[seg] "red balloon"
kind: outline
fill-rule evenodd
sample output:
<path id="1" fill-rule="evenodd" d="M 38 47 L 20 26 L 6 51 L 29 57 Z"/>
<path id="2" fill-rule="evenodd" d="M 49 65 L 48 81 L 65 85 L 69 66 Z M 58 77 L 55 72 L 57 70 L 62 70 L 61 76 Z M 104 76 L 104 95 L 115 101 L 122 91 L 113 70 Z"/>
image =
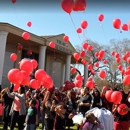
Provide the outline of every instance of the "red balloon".
<path id="1" fill-rule="evenodd" d="M 125 115 L 129 112 L 127 110 L 123 110 L 124 108 L 128 108 L 129 107 L 125 104 L 120 104 L 117 108 L 117 112 L 121 115 Z"/>
<path id="2" fill-rule="evenodd" d="M 113 24 L 114 28 L 119 29 L 120 29 L 121 23 L 120 19 L 117 18 L 113 20 Z"/>
<path id="3" fill-rule="evenodd" d="M 128 23 L 128 28 L 130 31 L 130 20 Z"/>
<path id="4" fill-rule="evenodd" d="M 88 27 L 88 22 L 84 20 L 84 21 L 81 22 L 81 26 L 84 30 L 85 29 Z"/>
<path id="5" fill-rule="evenodd" d="M 25 40 L 29 40 L 30 36 L 31 35 L 27 32 L 24 32 L 22 35 L 23 39 Z"/>
<path id="6" fill-rule="evenodd" d="M 115 52 L 113 50 L 111 53 L 112 56 L 115 56 Z"/>
<path id="7" fill-rule="evenodd" d="M 76 87 L 81 88 L 82 86 L 82 81 L 80 80 L 76 80 L 74 83 Z"/>
<path id="8" fill-rule="evenodd" d="M 28 56 L 31 56 L 32 55 L 32 51 L 30 50 L 28 50 L 27 53 Z"/>
<path id="9" fill-rule="evenodd" d="M 112 90 L 108 90 L 107 92 L 106 90 L 105 97 L 107 100 L 107 101 L 112 102 L 111 97 L 111 96 L 113 92 Z"/>
<path id="10" fill-rule="evenodd" d="M 70 87 L 73 88 L 75 87 L 75 84 L 72 82 L 70 82 Z"/>
<path id="11" fill-rule="evenodd" d="M 103 79 L 106 77 L 106 71 L 105 70 L 101 70 L 99 73 L 99 77 Z"/>
<path id="12" fill-rule="evenodd" d="M 104 57 L 105 53 L 105 51 L 104 50 L 100 50 L 99 52 L 99 56 L 102 57 Z"/>
<path id="13" fill-rule="evenodd" d="M 103 58 L 104 57 L 98 56 L 98 60 L 101 61 Z"/>
<path id="14" fill-rule="evenodd" d="M 31 59 L 32 66 L 33 64 L 33 69 L 36 69 L 38 65 L 38 63 L 34 58 L 32 61 Z"/>
<path id="15" fill-rule="evenodd" d="M 33 64 L 28 60 L 22 59 L 20 63 L 20 70 L 26 71 L 29 75 L 32 73 L 33 69 Z"/>
<path id="16" fill-rule="evenodd" d="M 93 47 L 90 45 L 88 45 L 87 50 L 92 51 Z"/>
<path id="17" fill-rule="evenodd" d="M 35 73 L 35 78 L 38 80 L 43 83 L 45 82 L 47 77 L 47 73 L 43 70 L 42 69 L 38 69 Z"/>
<path id="18" fill-rule="evenodd" d="M 128 31 L 128 25 L 126 24 L 122 24 L 122 30 L 127 31 Z"/>
<path id="19" fill-rule="evenodd" d="M 61 6 L 63 10 L 69 14 L 73 11 L 74 5 L 74 1 L 72 0 L 62 0 L 61 2 Z"/>
<path id="20" fill-rule="evenodd" d="M 92 81 L 87 81 L 85 85 L 87 88 L 88 86 L 91 91 L 95 86 L 95 83 Z"/>
<path id="21" fill-rule="evenodd" d="M 119 65 L 118 68 L 121 72 L 123 68 L 122 65 Z"/>
<path id="22" fill-rule="evenodd" d="M 51 48 L 55 48 L 55 43 L 54 42 L 50 42 L 49 45 Z"/>
<path id="23" fill-rule="evenodd" d="M 94 80 L 90 77 L 86 80 L 88 81 L 92 81 Z"/>
<path id="24" fill-rule="evenodd" d="M 30 77 L 26 71 L 21 71 L 22 75 L 23 75 L 23 79 L 22 80 L 21 85 L 24 85 L 29 86 L 30 81 Z"/>
<path id="25" fill-rule="evenodd" d="M 69 41 L 69 37 L 68 36 L 64 36 L 63 39 L 66 43 L 67 42 Z"/>
<path id="26" fill-rule="evenodd" d="M 115 57 L 118 58 L 120 57 L 120 54 L 119 53 L 115 53 Z"/>
<path id="27" fill-rule="evenodd" d="M 79 73 L 78 75 L 76 75 L 75 79 L 77 80 L 81 80 L 82 82 L 83 78 Z"/>
<path id="28" fill-rule="evenodd" d="M 106 64 L 107 64 L 107 60 L 104 60 L 103 63 Z"/>
<path id="29" fill-rule="evenodd" d="M 122 75 L 125 75 L 125 70 L 123 70 L 121 71 Z"/>
<path id="30" fill-rule="evenodd" d="M 99 56 L 99 52 L 96 52 L 95 55 L 97 58 Z"/>
<path id="31" fill-rule="evenodd" d="M 111 95 L 111 101 L 115 104 L 119 104 L 121 101 L 122 100 L 122 96 L 121 92 L 117 91 L 114 91 Z"/>
<path id="32" fill-rule="evenodd" d="M 98 17 L 98 19 L 101 23 L 104 19 L 104 15 L 103 14 L 99 14 Z"/>
<path id="33" fill-rule="evenodd" d="M 19 42 L 17 48 L 20 52 L 22 50 L 23 48 L 23 47 Z"/>
<path id="34" fill-rule="evenodd" d="M 82 58 L 81 62 L 85 67 L 87 64 L 87 60 L 83 59 Z"/>
<path id="35" fill-rule="evenodd" d="M 80 54 L 81 57 L 84 58 L 86 54 L 85 51 L 81 51 Z"/>
<path id="36" fill-rule="evenodd" d="M 22 82 L 23 76 L 21 73 L 19 69 L 11 69 L 8 73 L 8 79 L 11 83 L 16 84 L 20 84 Z"/>
<path id="37" fill-rule="evenodd" d="M 130 52 L 126 52 L 125 56 L 126 55 L 128 58 L 130 56 Z"/>
<path id="38" fill-rule="evenodd" d="M 19 84 L 14 84 L 13 92 L 14 90 L 14 92 L 18 90 L 20 86 Z"/>
<path id="39" fill-rule="evenodd" d="M 84 42 L 86 43 L 83 43 L 82 47 L 86 50 L 88 47 L 88 43 Z"/>
<path id="40" fill-rule="evenodd" d="M 92 70 L 93 69 L 93 65 L 91 64 L 89 64 L 88 67 L 89 70 Z"/>
<path id="41" fill-rule="evenodd" d="M 124 61 L 125 60 L 126 62 L 127 58 L 127 55 L 123 55 L 122 57 Z"/>
<path id="42" fill-rule="evenodd" d="M 29 20 L 29 22 L 27 22 L 27 26 L 30 27 L 32 26 L 32 24 Z"/>
<path id="43" fill-rule="evenodd" d="M 10 56 L 10 58 L 12 61 L 16 61 L 17 59 L 17 55 L 14 53 L 13 52 Z"/>
<path id="44" fill-rule="evenodd" d="M 125 75 L 127 76 L 124 76 L 123 80 L 123 84 L 128 85 L 130 85 L 130 75 Z"/>
<path id="45" fill-rule="evenodd" d="M 116 62 L 120 63 L 121 61 L 121 59 L 120 58 L 116 58 Z"/>
<path id="46" fill-rule="evenodd" d="M 127 62 L 130 63 L 130 56 L 128 59 L 127 57 Z"/>
<path id="47" fill-rule="evenodd" d="M 76 68 L 72 67 L 74 68 L 71 68 L 71 73 L 74 74 L 76 73 Z"/>
<path id="48" fill-rule="evenodd" d="M 84 11 L 85 10 L 87 5 L 86 0 L 75 0 L 74 6 L 73 10 L 76 11 Z"/>
<path id="49" fill-rule="evenodd" d="M 38 80 L 34 79 L 33 78 L 30 82 L 30 87 L 34 89 L 39 89 L 41 86 L 40 82 Z"/>
<path id="50" fill-rule="evenodd" d="M 15 2 L 16 4 L 16 0 L 12 0 L 13 5 Z"/>
<path id="51" fill-rule="evenodd" d="M 82 29 L 81 28 L 77 28 L 76 32 L 77 30 L 77 33 L 82 33 Z"/>
<path id="52" fill-rule="evenodd" d="M 74 53 L 73 56 L 77 62 L 80 58 L 80 54 L 78 53 Z"/>
<path id="53" fill-rule="evenodd" d="M 51 87 L 52 89 L 54 85 L 53 82 L 52 78 L 48 75 L 46 76 L 46 80 L 47 81 L 43 82 L 43 86 L 46 88 L 50 89 Z"/>
<path id="54" fill-rule="evenodd" d="M 126 75 L 130 75 L 130 69 L 126 69 L 125 73 Z"/>
<path id="55" fill-rule="evenodd" d="M 98 68 L 99 67 L 99 63 L 97 62 L 93 64 L 95 65 L 94 66 Z"/>

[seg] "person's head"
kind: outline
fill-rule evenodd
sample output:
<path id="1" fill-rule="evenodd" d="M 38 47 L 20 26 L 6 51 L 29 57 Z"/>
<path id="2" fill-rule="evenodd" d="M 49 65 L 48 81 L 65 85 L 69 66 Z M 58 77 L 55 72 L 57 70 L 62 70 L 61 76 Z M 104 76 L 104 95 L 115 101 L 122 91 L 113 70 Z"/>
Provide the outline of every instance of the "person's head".
<path id="1" fill-rule="evenodd" d="M 18 93 L 23 94 L 25 94 L 25 87 L 21 86 L 20 86 L 18 90 Z"/>
<path id="2" fill-rule="evenodd" d="M 88 92 L 89 94 L 89 88 L 88 87 L 84 87 L 83 90 L 83 95 L 87 94 Z"/>
<path id="3" fill-rule="evenodd" d="M 94 124 L 94 123 L 96 119 L 95 115 L 94 114 L 90 112 L 90 114 L 89 112 L 86 116 L 86 120 L 91 123 Z"/>
<path id="4" fill-rule="evenodd" d="M 34 107 L 36 105 L 36 101 L 37 100 L 34 99 L 30 100 L 29 105 L 30 106 Z"/>
<path id="5" fill-rule="evenodd" d="M 71 98 L 71 91 L 69 89 L 67 92 L 67 97 L 70 98 Z"/>
<path id="6" fill-rule="evenodd" d="M 123 90 L 126 94 L 127 93 L 130 91 L 130 85 L 125 85 L 123 86 Z"/>
<path id="7" fill-rule="evenodd" d="M 98 89 L 93 89 L 93 95 L 96 96 L 100 96 L 100 93 Z"/>

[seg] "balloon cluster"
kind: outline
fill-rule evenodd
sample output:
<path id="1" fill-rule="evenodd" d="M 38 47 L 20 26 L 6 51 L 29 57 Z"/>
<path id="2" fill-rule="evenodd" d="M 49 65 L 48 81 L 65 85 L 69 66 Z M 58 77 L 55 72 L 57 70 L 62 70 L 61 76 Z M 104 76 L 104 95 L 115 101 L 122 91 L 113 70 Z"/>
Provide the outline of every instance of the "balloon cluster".
<path id="1" fill-rule="evenodd" d="M 95 86 L 95 83 L 91 77 L 90 76 L 87 80 L 86 84 L 85 85 L 87 88 L 88 86 L 91 91 Z"/>
<path id="2" fill-rule="evenodd" d="M 36 60 L 34 59 L 30 60 L 26 59 L 22 59 L 19 64 L 19 69 L 15 68 L 10 70 L 8 73 L 8 80 L 16 86 L 15 89 L 15 91 L 17 87 L 17 90 L 20 85 L 27 86 L 29 86 L 34 89 L 39 89 L 41 86 L 42 85 L 46 88 L 51 89 L 49 88 L 53 88 L 53 81 L 51 77 L 43 70 L 42 69 L 38 69 L 35 73 L 35 78 L 30 80 L 30 77 L 34 70 L 37 68 L 38 64 Z"/>
<path id="3" fill-rule="evenodd" d="M 79 74 L 77 75 L 76 75 L 74 84 L 75 84 L 76 87 L 81 88 L 83 84 L 83 77 Z"/>
<path id="4" fill-rule="evenodd" d="M 59 88 L 63 89 L 62 90 L 62 91 L 66 91 L 71 89 L 75 87 L 75 84 L 73 82 L 67 81 L 63 83 L 65 84 Z"/>

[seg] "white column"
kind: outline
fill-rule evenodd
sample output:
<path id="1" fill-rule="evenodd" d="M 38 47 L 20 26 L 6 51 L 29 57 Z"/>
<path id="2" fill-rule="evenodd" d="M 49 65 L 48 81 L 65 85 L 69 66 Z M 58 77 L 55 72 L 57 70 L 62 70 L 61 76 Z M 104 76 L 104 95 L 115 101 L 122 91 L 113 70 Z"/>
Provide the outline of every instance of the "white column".
<path id="1" fill-rule="evenodd" d="M 85 86 L 85 84 L 88 78 L 88 70 L 87 66 L 89 65 L 85 65 L 84 68 L 84 81 L 83 85 Z"/>
<path id="2" fill-rule="evenodd" d="M 17 59 L 15 63 L 15 68 L 19 68 L 19 65 L 18 65 L 21 60 L 22 50 L 20 52 L 17 48 Z"/>
<path id="3" fill-rule="evenodd" d="M 40 46 L 39 57 L 39 63 L 38 67 L 39 69 L 43 69 L 44 71 L 45 67 L 45 62 L 46 50 L 46 46 Z"/>
<path id="4" fill-rule="evenodd" d="M 71 55 L 67 55 L 66 59 L 66 63 L 65 74 L 65 81 L 69 81 L 70 79 L 70 69 L 71 59 Z"/>
<path id="5" fill-rule="evenodd" d="M 64 82 L 65 78 L 65 64 L 63 63 L 61 67 L 61 85 L 63 85 L 63 84 L 65 81 Z"/>
<path id="6" fill-rule="evenodd" d="M 4 31 L 0 31 L 0 86 L 2 84 L 2 80 L 3 70 L 4 62 L 5 54 L 6 44 L 8 32 Z"/>

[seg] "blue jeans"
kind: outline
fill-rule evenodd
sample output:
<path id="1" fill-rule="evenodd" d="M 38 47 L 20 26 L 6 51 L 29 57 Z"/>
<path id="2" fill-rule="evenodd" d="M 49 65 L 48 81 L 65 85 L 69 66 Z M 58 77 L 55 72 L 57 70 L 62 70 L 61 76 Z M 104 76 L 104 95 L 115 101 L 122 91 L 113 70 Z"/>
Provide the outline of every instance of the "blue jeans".
<path id="1" fill-rule="evenodd" d="M 25 129 L 23 130 L 36 130 L 36 125 L 34 124 L 26 124 Z"/>

